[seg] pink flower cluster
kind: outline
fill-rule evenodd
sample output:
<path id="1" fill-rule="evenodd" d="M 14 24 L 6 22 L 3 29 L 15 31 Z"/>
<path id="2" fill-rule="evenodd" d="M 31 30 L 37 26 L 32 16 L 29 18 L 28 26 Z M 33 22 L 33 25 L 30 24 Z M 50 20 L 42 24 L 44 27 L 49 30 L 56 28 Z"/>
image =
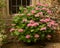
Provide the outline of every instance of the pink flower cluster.
<path id="1" fill-rule="evenodd" d="M 22 22 L 27 22 L 27 19 L 23 19 Z"/>
<path id="2" fill-rule="evenodd" d="M 43 15 L 43 12 L 40 12 L 36 14 L 35 17 L 40 17 L 38 16 Z"/>
<path id="3" fill-rule="evenodd" d="M 46 30 L 46 27 L 44 27 L 39 30 L 43 31 L 41 30 Z"/>
<path id="4" fill-rule="evenodd" d="M 39 25 L 39 23 L 35 22 L 32 20 L 31 19 L 29 24 L 27 24 L 28 27 L 32 27 L 30 26 L 35 27 Z"/>
<path id="5" fill-rule="evenodd" d="M 42 19 L 39 21 L 45 23 L 50 21 L 50 18 L 45 18 L 47 19 Z"/>
<path id="6" fill-rule="evenodd" d="M 52 14 L 52 11 L 47 8 L 44 7 L 41 9 L 47 11 L 48 14 Z"/>
<path id="7" fill-rule="evenodd" d="M 50 40 L 52 37 L 52 36 L 48 34 L 46 37 L 46 38 Z"/>
<path id="8" fill-rule="evenodd" d="M 44 7 L 43 6 L 42 10 L 46 10 L 47 12 L 48 9 Z"/>
<path id="9" fill-rule="evenodd" d="M 23 29 L 19 29 L 18 32 L 23 32 L 24 30 Z"/>
<path id="10" fill-rule="evenodd" d="M 26 35 L 26 37 L 28 40 L 31 36 L 30 35 Z"/>
<path id="11" fill-rule="evenodd" d="M 35 10 L 40 10 L 40 8 L 36 7 Z"/>
<path id="12" fill-rule="evenodd" d="M 51 10 L 47 10 L 47 13 L 51 14 L 52 13 Z"/>
<path id="13" fill-rule="evenodd" d="M 34 35 L 35 38 L 39 38 L 40 36 L 37 34 Z"/>
<path id="14" fill-rule="evenodd" d="M 53 27 L 55 30 L 58 25 L 54 20 L 53 20 L 52 20 L 46 25 L 49 27 Z"/>
<path id="15" fill-rule="evenodd" d="M 24 38 L 29 39 L 32 37 L 29 35 L 30 34 L 26 35 L 26 37 Z M 34 36 L 35 38 L 39 38 L 40 37 L 39 34 L 35 34 Z"/>
<path id="16" fill-rule="evenodd" d="M 37 12 L 35 10 L 31 10 L 32 15 L 33 14 Z"/>
<path id="17" fill-rule="evenodd" d="M 47 23 L 48 28 L 49 27 L 52 27 L 53 29 L 57 29 L 56 28 L 58 25 L 55 21 L 50 19 L 51 18 L 47 18 L 46 19 L 42 19 L 39 21 L 43 23 Z"/>
<path id="18" fill-rule="evenodd" d="M 37 14 L 42 15 L 43 15 L 43 12 L 40 12 Z"/>
<path id="19" fill-rule="evenodd" d="M 28 12 L 27 16 L 31 16 L 30 12 L 29 14 Z"/>
<path id="20" fill-rule="evenodd" d="M 36 22 L 33 20 L 28 21 L 32 24 Z"/>
<path id="21" fill-rule="evenodd" d="M 11 32 L 15 31 L 15 29 L 13 28 L 11 28 L 10 31 Z"/>
<path id="22" fill-rule="evenodd" d="M 36 13 L 35 17 L 39 17 L 41 15 L 37 14 Z"/>

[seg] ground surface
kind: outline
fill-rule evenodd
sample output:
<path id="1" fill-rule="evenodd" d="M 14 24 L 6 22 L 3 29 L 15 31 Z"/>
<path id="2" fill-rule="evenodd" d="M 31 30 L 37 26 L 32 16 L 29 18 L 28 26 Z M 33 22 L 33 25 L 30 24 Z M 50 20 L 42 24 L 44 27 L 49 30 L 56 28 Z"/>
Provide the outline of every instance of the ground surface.
<path id="1" fill-rule="evenodd" d="M 18 43 L 8 43 L 10 44 L 6 44 L 0 48 L 60 48 L 60 43 L 46 43 L 46 46 L 42 46 L 39 44 L 32 45 L 28 46 L 27 45 L 20 43 L 22 44 Z"/>

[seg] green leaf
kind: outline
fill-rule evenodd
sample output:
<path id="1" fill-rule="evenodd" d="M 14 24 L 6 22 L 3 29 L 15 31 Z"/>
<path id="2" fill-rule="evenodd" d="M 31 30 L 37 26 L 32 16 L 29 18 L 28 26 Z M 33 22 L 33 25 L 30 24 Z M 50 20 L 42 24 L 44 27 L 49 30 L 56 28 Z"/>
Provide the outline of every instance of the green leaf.
<path id="1" fill-rule="evenodd" d="M 27 40 L 28 43 L 32 42 L 30 41 L 32 40 Z"/>
<path id="2" fill-rule="evenodd" d="M 33 29 L 30 31 L 33 32 L 35 30 Z"/>
<path id="3" fill-rule="evenodd" d="M 20 13 L 23 13 L 24 11 L 24 7 L 22 6 L 19 7 Z"/>
<path id="4" fill-rule="evenodd" d="M 38 39 L 34 39 L 34 42 L 38 41 L 36 40 Z"/>
<path id="5" fill-rule="evenodd" d="M 15 35 L 19 35 L 20 33 L 16 31 L 14 33 Z"/>
<path id="6" fill-rule="evenodd" d="M 45 34 L 41 34 L 41 39 L 42 41 L 45 37 Z"/>
<path id="7" fill-rule="evenodd" d="M 41 27 L 41 28 L 45 26 L 47 24 L 43 24 L 39 26 Z"/>
<path id="8" fill-rule="evenodd" d="M 13 36 L 13 33 L 10 34 Z"/>
<path id="9" fill-rule="evenodd" d="M 25 40 L 25 36 L 21 35 L 17 38 L 20 40 Z"/>

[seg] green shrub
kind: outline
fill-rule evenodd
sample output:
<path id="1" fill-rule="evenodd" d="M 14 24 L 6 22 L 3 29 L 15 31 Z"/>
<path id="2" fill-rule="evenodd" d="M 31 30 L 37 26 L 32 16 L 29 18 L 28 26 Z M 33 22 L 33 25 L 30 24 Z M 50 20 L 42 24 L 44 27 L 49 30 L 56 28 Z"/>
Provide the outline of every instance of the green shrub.
<path id="1" fill-rule="evenodd" d="M 46 40 L 44 39 L 50 40 L 54 37 L 52 36 L 57 32 L 55 31 L 58 25 L 58 23 L 54 20 L 51 18 L 50 17 L 52 14 L 52 12 L 47 5 L 44 5 L 39 3 L 39 4 L 36 5 L 36 7 L 30 6 L 25 7 L 27 8 L 21 7 L 20 8 L 19 13 L 14 16 L 12 21 L 13 21 L 10 31 L 12 33 L 10 34 L 18 38 L 18 40 L 29 43 L 32 42 L 37 42 L 39 40 Z"/>

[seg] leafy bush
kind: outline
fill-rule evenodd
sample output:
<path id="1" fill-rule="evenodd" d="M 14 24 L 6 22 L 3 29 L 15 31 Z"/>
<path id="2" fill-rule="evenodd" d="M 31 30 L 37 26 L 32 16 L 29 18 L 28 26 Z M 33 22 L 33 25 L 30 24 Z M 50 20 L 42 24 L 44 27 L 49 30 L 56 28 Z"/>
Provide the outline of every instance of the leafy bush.
<path id="1" fill-rule="evenodd" d="M 3 19 L 1 19 L 0 22 L 0 46 L 2 46 L 4 44 L 7 37 L 7 35 L 5 33 L 5 23 Z"/>
<path id="2" fill-rule="evenodd" d="M 0 46 L 4 45 L 3 44 L 3 42 L 4 44 L 7 36 L 5 33 L 5 29 L 6 25 L 5 27 L 5 21 L 2 17 L 3 13 L 2 14 L 2 9 L 5 5 L 5 0 L 0 0 Z"/>
<path id="3" fill-rule="evenodd" d="M 0 0 L 0 8 L 4 7 L 5 5 L 5 0 Z"/>
<path id="4" fill-rule="evenodd" d="M 33 5 L 29 6 L 25 7 L 27 8 L 22 7 L 21 6 L 18 14 L 15 14 L 15 16 L 13 16 L 13 20 L 12 21 L 14 22 L 10 25 L 12 25 L 10 30 L 11 34 L 12 35 L 18 38 L 18 40 L 29 43 L 32 42 L 36 42 L 40 40 L 46 40 L 44 39 L 50 40 L 54 37 L 52 36 L 57 32 L 55 31 L 58 25 L 58 23 L 54 20 L 51 18 L 50 17 L 52 14 L 52 12 L 47 5 L 41 4 L 39 3 L 36 5 L 36 7 L 31 6 Z"/>

